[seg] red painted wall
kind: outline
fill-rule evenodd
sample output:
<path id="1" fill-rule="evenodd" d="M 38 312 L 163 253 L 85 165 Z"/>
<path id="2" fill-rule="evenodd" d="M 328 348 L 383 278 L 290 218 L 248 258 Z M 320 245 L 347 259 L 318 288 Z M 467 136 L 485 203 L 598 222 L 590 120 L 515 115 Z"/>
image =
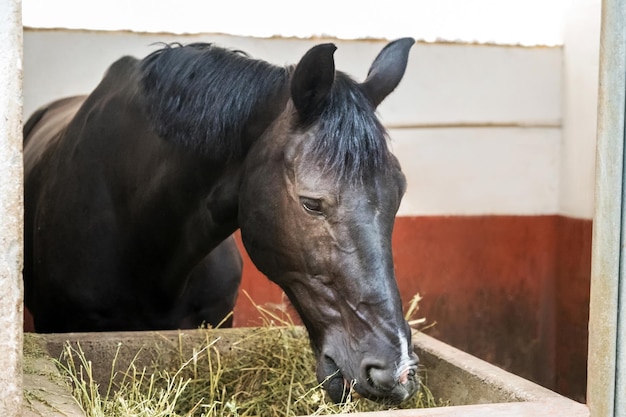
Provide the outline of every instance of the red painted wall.
<path id="1" fill-rule="evenodd" d="M 557 251 L 556 292 L 555 296 L 556 318 L 556 344 L 555 348 L 556 364 L 556 371 L 555 390 L 571 397 L 581 402 L 585 401 L 587 374 L 587 351 L 588 339 L 589 295 L 591 267 L 592 221 L 558 217 L 556 220 L 558 225 L 557 229 L 559 233 Z"/>

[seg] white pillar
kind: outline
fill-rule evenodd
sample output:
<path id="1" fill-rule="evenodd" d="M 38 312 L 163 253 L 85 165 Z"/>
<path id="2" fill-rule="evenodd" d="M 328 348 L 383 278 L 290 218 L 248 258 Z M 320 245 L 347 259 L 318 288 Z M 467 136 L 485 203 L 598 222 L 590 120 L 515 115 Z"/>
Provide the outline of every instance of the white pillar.
<path id="1" fill-rule="evenodd" d="M 22 392 L 23 290 L 22 279 L 23 251 L 23 197 L 22 158 L 22 37 L 21 0 L 0 0 L 0 416 L 12 417 L 20 415 Z"/>

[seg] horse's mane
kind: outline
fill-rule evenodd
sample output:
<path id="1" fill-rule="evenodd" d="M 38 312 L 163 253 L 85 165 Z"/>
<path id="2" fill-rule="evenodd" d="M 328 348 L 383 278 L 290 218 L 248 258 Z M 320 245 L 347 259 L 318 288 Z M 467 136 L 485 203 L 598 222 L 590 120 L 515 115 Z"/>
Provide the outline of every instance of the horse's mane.
<path id="1" fill-rule="evenodd" d="M 287 86 L 293 67 L 278 67 L 264 61 L 250 58 L 244 52 L 225 49 L 206 43 L 184 45 L 176 44 L 167 45 L 144 58 L 140 64 L 141 84 L 150 119 L 160 135 L 217 159 L 225 160 L 239 157 L 243 151 L 242 138 L 244 122 L 254 114 L 255 109 Z M 338 178 L 362 178 L 385 167 L 389 161 L 386 132 L 376 116 L 375 111 L 357 83 L 344 73 L 337 71 L 330 97 L 316 124 L 317 138 L 311 149 L 320 163 Z"/>
<path id="2" fill-rule="evenodd" d="M 259 103 L 264 103 L 286 84 L 289 75 L 287 70 L 264 61 L 253 59 L 240 51 L 229 50 L 206 43 L 194 43 L 188 45 L 170 44 L 152 53 L 142 60 L 140 66 L 141 86 L 150 119 L 160 135 L 217 160 L 226 160 L 238 157 L 243 152 L 241 140 L 245 123 L 258 109 Z"/>
<path id="3" fill-rule="evenodd" d="M 329 99 L 318 121 L 318 137 L 311 150 L 329 173 L 333 173 L 339 179 L 357 180 L 379 172 L 389 164 L 390 154 L 387 144 L 387 132 L 378 119 L 370 101 L 362 91 L 360 85 L 344 73 L 337 71 Z"/>

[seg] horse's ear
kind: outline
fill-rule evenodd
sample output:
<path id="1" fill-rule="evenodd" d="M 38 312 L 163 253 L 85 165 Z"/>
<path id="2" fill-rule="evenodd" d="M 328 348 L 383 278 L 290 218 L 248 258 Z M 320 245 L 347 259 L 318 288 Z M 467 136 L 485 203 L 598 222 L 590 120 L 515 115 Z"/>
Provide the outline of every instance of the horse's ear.
<path id="1" fill-rule="evenodd" d="M 408 60 L 408 56 L 410 49 L 415 43 L 414 38 L 403 38 L 394 41 L 386 45 L 377 56 L 370 68 L 366 79 L 362 84 L 363 90 L 372 103 L 375 108 L 397 87 L 405 72 Z"/>
<path id="2" fill-rule="evenodd" d="M 320 113 L 333 85 L 335 73 L 335 67 L 333 55 L 337 47 L 331 43 L 317 45 L 310 49 L 302 58 L 295 68 L 291 83 L 291 96 L 294 104 L 302 121 L 306 123 L 311 121 Z"/>

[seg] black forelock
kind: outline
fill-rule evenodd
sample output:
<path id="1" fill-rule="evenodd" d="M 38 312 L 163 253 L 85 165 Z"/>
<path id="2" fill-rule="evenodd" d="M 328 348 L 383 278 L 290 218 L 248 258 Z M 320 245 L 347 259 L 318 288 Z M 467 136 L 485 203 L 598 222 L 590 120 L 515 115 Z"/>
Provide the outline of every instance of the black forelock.
<path id="1" fill-rule="evenodd" d="M 344 179 L 352 181 L 363 179 L 370 175 L 374 175 L 389 164 L 390 152 L 387 143 L 387 133 L 378 118 L 375 110 L 357 83 L 344 73 L 337 71 L 329 99 L 321 114 L 317 124 L 317 132 L 311 151 L 322 165 L 327 172 L 331 173 L 339 179 Z"/>
<path id="2" fill-rule="evenodd" d="M 144 58 L 140 64 L 141 87 L 148 115 L 157 132 L 164 137 L 215 159 L 226 160 L 238 157 L 243 153 L 242 137 L 247 120 L 256 112 L 260 103 L 264 103 L 287 83 L 288 73 L 286 69 L 261 60 L 252 59 L 242 52 L 222 48 L 206 43 L 195 43 L 187 45 L 173 44 L 167 45 Z"/>

